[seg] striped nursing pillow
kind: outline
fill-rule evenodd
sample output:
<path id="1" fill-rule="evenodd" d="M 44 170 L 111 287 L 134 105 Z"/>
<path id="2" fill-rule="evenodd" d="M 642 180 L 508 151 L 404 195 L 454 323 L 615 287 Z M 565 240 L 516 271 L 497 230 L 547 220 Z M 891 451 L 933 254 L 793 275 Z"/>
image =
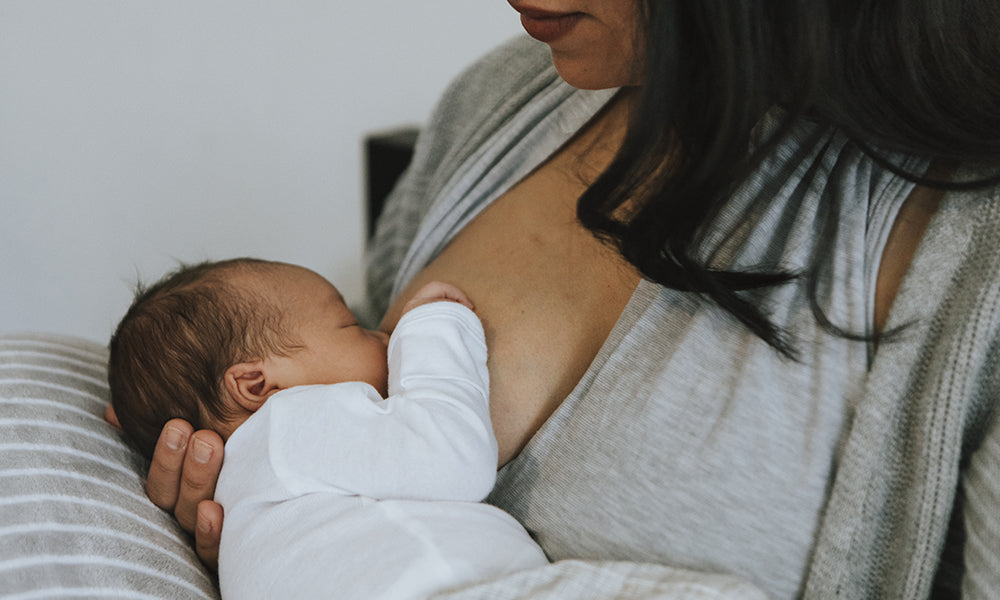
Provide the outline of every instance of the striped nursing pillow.
<path id="1" fill-rule="evenodd" d="M 122 442 L 118 432 L 101 419 L 109 398 L 105 379 L 106 349 L 82 339 L 36 335 L 0 336 L 0 598 L 219 598 L 215 583 L 193 553 L 187 536 L 170 516 L 152 505 L 143 492 L 146 462 Z"/>

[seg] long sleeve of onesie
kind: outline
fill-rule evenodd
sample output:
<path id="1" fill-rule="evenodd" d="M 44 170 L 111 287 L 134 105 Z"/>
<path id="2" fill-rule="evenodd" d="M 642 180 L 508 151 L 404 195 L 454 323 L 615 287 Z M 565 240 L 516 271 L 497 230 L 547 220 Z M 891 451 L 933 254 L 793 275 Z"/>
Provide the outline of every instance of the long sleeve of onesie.
<path id="1" fill-rule="evenodd" d="M 546 564 L 545 556 L 520 525 L 504 511 L 479 502 L 490 491 L 496 476 L 497 446 L 489 418 L 486 349 L 481 323 L 469 309 L 449 301 L 414 308 L 401 319 L 388 346 L 390 396 L 384 400 L 370 384 L 357 382 L 292 388 L 275 394 L 229 438 L 216 496 L 226 511 L 218 571 L 224 598 L 342 598 L 410 600 L 459 585 L 492 579 L 507 572 Z"/>
<path id="2" fill-rule="evenodd" d="M 267 440 L 267 456 L 275 475 L 291 495 L 330 491 L 379 499 L 481 501 L 494 485 L 498 449 L 491 425 L 488 404 L 487 352 L 482 327 L 477 317 L 465 307 L 452 302 L 438 302 L 416 308 L 402 317 L 388 347 L 390 396 L 383 400 L 373 387 L 361 382 L 291 388 L 274 395 L 233 437 L 238 439 L 244 427 L 255 437 L 262 436 Z M 235 440 L 242 445 L 259 440 Z"/>

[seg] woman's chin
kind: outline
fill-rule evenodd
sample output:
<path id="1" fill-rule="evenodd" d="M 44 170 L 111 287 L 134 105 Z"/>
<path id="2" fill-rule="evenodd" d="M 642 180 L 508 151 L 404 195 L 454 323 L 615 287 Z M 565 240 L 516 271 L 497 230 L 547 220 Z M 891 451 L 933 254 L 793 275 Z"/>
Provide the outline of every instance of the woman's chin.
<path id="1" fill-rule="evenodd" d="M 560 78 L 573 87 L 584 90 L 600 90 L 639 85 L 632 73 L 615 70 L 602 69 L 600 65 L 591 65 L 584 61 L 562 57 L 554 50 L 552 54 L 553 63 Z"/>

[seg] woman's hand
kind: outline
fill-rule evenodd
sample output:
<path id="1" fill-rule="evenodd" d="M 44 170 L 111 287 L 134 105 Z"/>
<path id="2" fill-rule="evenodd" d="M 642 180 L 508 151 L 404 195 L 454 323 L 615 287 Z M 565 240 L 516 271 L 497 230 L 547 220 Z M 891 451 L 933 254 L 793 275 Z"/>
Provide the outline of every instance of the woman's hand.
<path id="1" fill-rule="evenodd" d="M 219 545 L 223 519 L 223 507 L 213 500 L 216 484 L 222 465 L 224 442 L 218 434 L 209 430 L 194 431 L 189 423 L 181 419 L 173 419 L 164 426 L 155 448 L 146 484 L 147 495 L 155 505 L 167 511 L 172 511 L 182 528 L 195 534 L 195 549 L 201 560 L 212 570 L 217 570 Z M 114 427 L 121 428 L 113 407 L 108 404 L 104 414 L 105 420 Z"/>
<path id="2" fill-rule="evenodd" d="M 161 433 L 154 451 L 146 486 L 147 495 L 155 505 L 167 511 L 171 511 L 183 529 L 194 533 L 196 553 L 211 570 L 217 569 L 218 554 L 223 518 L 223 507 L 212 500 L 222 463 L 224 443 L 219 435 L 209 430 L 194 431 L 190 424 L 180 419 L 174 419 L 167 423 Z"/>

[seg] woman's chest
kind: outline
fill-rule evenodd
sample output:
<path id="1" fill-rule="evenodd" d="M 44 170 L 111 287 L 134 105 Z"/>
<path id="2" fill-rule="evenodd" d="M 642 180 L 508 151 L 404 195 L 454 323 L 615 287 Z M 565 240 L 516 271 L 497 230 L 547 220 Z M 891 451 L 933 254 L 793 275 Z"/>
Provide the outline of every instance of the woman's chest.
<path id="1" fill-rule="evenodd" d="M 437 279 L 459 286 L 469 295 L 484 325 L 490 350 L 491 410 L 503 463 L 511 458 L 577 384 L 606 339 L 635 288 L 639 276 L 614 251 L 596 239 L 575 220 L 575 200 L 583 190 L 582 184 L 558 169 L 541 169 L 500 197 L 457 234 L 448 245 L 407 287 L 398 298 L 405 299 L 423 283 Z"/>

